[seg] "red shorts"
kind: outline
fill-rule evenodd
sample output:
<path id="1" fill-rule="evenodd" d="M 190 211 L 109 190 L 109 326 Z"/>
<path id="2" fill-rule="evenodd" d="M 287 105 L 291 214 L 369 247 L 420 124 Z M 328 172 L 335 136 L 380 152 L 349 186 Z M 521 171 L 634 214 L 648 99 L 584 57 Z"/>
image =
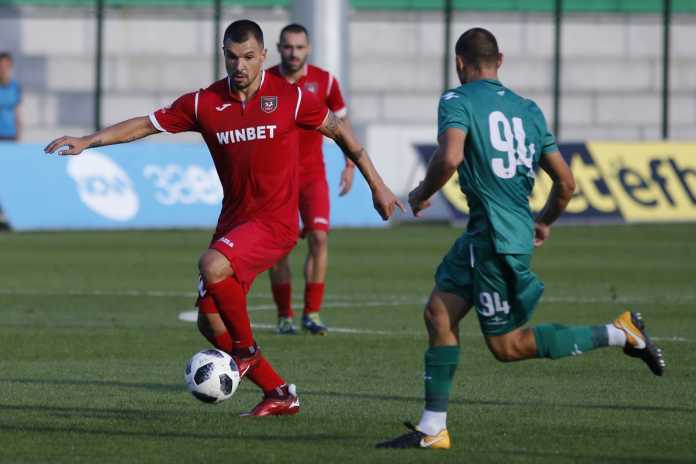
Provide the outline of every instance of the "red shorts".
<path id="1" fill-rule="evenodd" d="M 329 189 L 326 177 L 322 172 L 322 176 L 314 176 L 301 182 L 299 196 L 299 208 L 303 226 L 302 233 L 302 238 L 310 230 L 316 230 L 328 232 L 329 228 L 330 208 Z"/>
<path id="2" fill-rule="evenodd" d="M 256 276 L 270 268 L 290 252 L 296 243 L 296 238 L 283 238 L 288 235 L 286 231 L 281 232 L 269 224 L 255 221 L 250 221 L 239 225 L 233 228 L 225 234 L 214 236 L 210 248 L 222 253 L 229 261 L 237 279 L 247 293 L 248 292 Z"/>

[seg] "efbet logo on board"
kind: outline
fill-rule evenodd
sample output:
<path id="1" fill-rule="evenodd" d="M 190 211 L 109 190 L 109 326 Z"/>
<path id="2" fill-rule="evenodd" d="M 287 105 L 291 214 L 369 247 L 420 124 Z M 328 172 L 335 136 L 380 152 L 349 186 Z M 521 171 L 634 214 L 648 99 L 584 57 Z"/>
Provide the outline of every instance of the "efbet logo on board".
<path id="1" fill-rule="evenodd" d="M 608 143 L 587 143 L 588 147 L 624 217 L 628 222 L 647 221 L 673 221 L 696 220 L 696 144 L 630 144 Z"/>
<path id="2" fill-rule="evenodd" d="M 565 144 L 560 147 L 563 156 L 573 172 L 578 187 L 563 217 L 569 218 L 617 221 L 622 219 L 628 222 L 696 221 L 696 144 L 588 142 L 587 144 Z M 455 214 L 468 215 L 468 207 L 465 195 L 460 190 L 456 172 L 443 189 L 443 193 Z M 552 186 L 552 180 L 541 171 L 537 173 L 535 185 L 529 200 L 532 211 L 537 212 L 543 208 Z M 416 146 L 421 153 L 432 153 L 432 147 Z"/>
<path id="3" fill-rule="evenodd" d="M 263 112 L 268 113 L 272 113 L 277 109 L 278 105 L 278 96 L 261 96 L 261 108 Z"/>

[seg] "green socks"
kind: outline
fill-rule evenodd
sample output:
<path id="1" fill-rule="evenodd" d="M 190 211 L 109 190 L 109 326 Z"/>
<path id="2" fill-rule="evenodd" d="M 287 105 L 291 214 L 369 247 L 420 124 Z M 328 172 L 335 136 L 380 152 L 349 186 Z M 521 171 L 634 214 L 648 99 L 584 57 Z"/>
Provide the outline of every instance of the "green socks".
<path id="1" fill-rule="evenodd" d="M 599 326 L 566 326 L 558 324 L 544 324 L 533 328 L 535 338 L 537 347 L 537 353 L 538 357 L 556 359 L 574 355 L 579 355 L 597 348 L 605 347 L 609 345 L 607 328 L 603 325 Z"/>
<path id="2" fill-rule="evenodd" d="M 603 325 L 597 326 L 566 326 L 558 324 L 544 324 L 533 328 L 537 349 L 537 357 L 556 359 L 584 353 L 594 349 L 609 346 L 609 340 L 607 327 Z M 459 346 L 440 346 L 429 348 L 425 353 L 425 410 L 435 412 L 446 412 L 454 374 L 458 365 L 460 350 Z"/>
<path id="3" fill-rule="evenodd" d="M 459 354 L 460 350 L 459 346 L 441 346 L 429 348 L 425 353 L 425 398 L 426 400 L 425 409 L 429 411 L 443 412 L 447 411 L 449 396 L 453 377 L 459 361 Z"/>

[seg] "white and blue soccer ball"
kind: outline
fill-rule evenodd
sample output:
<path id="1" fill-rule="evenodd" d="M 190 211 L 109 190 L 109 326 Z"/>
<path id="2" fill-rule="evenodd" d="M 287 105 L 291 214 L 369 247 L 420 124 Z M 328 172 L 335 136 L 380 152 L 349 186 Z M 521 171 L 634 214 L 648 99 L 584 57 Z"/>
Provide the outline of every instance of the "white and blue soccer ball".
<path id="1" fill-rule="evenodd" d="M 230 355 L 217 349 L 207 349 L 194 354 L 187 364 L 185 371 L 185 381 L 189 390 L 195 398 L 207 403 L 218 403 L 230 398 L 237 390 L 240 380 L 239 372 L 236 364 Z"/>

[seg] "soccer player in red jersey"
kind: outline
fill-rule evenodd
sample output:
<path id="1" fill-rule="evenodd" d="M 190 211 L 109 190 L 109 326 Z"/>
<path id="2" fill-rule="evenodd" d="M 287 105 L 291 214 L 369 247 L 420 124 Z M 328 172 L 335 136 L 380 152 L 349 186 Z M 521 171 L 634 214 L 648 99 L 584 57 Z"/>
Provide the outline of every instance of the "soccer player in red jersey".
<path id="1" fill-rule="evenodd" d="M 242 377 L 247 376 L 263 390 L 264 398 L 248 415 L 256 416 L 296 414 L 299 410 L 299 400 L 294 385 L 287 384 L 261 353 L 254 339 L 246 306 L 246 295 L 255 277 L 289 253 L 298 238 L 298 128 L 317 129 L 335 141 L 360 170 L 372 190 L 374 207 L 386 221 L 397 207 L 404 208 L 379 176 L 366 152 L 331 112 L 310 94 L 263 70 L 266 54 L 261 28 L 249 19 L 232 22 L 224 33 L 223 49 L 228 77 L 214 83 L 206 89 L 183 95 L 170 106 L 143 117 L 132 118 L 85 137 L 63 136 L 51 142 L 45 149 L 48 154 L 57 151 L 59 155 L 76 155 L 88 148 L 127 142 L 160 132 L 196 131 L 201 134 L 210 151 L 223 187 L 224 197 L 218 224 L 209 248 L 200 257 L 198 265 L 201 277 L 198 326 L 202 334 L 216 347 L 231 354 L 237 364 Z"/>
<path id="2" fill-rule="evenodd" d="M 322 150 L 323 138 L 321 133 L 311 130 L 301 130 L 299 136 L 300 157 L 299 210 L 303 226 L 302 237 L 307 239 L 308 251 L 304 267 L 305 286 L 302 328 L 315 335 L 326 335 L 327 329 L 319 317 L 324 291 L 328 261 L 329 201 L 329 192 Z M 323 103 L 350 129 L 346 106 L 337 80 L 327 71 L 307 63 L 311 48 L 308 31 L 301 24 L 289 24 L 282 29 L 277 47 L 281 57 L 281 63 L 267 70 L 298 86 L 304 92 L 313 94 Z M 278 310 L 278 334 L 295 334 L 291 296 L 291 272 L 287 255 L 269 270 L 273 296 Z M 341 174 L 339 195 L 343 196 L 351 190 L 355 165 L 346 156 L 346 164 Z"/>

